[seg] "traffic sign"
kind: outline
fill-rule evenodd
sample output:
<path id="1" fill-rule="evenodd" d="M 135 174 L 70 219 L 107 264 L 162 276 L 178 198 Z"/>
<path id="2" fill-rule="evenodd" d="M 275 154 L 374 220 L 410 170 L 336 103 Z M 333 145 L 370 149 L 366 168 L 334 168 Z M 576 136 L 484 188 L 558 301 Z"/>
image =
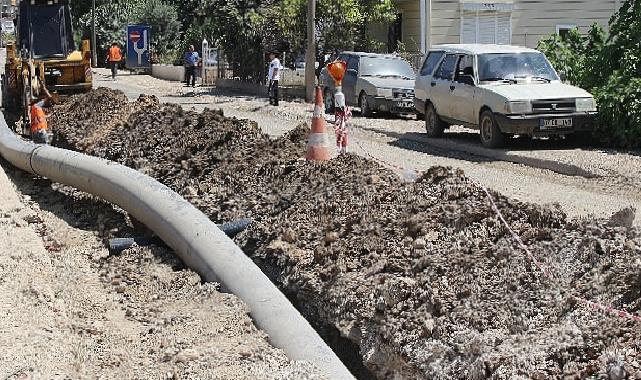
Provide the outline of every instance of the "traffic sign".
<path id="1" fill-rule="evenodd" d="M 130 33 L 130 39 L 134 44 L 138 42 L 140 39 L 140 32 L 136 30 L 135 30 Z"/>
<path id="2" fill-rule="evenodd" d="M 127 68 L 138 69 L 151 69 L 150 56 L 151 28 L 147 25 L 127 25 L 127 43 L 126 66 Z"/>

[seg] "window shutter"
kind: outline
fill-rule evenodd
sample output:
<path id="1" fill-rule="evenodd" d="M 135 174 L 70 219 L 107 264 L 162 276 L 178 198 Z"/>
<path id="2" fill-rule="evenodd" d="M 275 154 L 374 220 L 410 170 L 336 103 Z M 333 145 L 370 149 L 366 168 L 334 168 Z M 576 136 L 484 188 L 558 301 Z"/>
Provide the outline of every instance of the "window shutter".
<path id="1" fill-rule="evenodd" d="M 476 12 L 464 12 L 463 14 L 461 32 L 461 43 L 466 44 L 471 44 L 476 43 L 477 27 L 477 21 Z"/>
<path id="2" fill-rule="evenodd" d="M 497 34 L 496 32 L 497 39 L 496 44 L 504 44 L 508 45 L 511 44 L 511 13 L 507 12 L 501 12 L 497 14 Z"/>
<path id="3" fill-rule="evenodd" d="M 460 39 L 461 43 L 501 44 L 511 44 L 511 12 L 507 11 L 494 11 L 480 10 L 476 11 L 462 10 L 461 22 Z"/>
<path id="4" fill-rule="evenodd" d="M 479 12 L 478 19 L 478 25 L 479 23 L 478 31 L 477 42 L 483 44 L 492 44 L 496 43 L 496 12 Z"/>

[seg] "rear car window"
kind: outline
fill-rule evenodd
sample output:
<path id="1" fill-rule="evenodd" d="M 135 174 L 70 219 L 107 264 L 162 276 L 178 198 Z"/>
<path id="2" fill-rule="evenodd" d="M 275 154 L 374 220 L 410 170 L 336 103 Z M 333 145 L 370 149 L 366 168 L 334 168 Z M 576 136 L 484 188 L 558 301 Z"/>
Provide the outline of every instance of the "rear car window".
<path id="1" fill-rule="evenodd" d="M 434 76 L 436 78 L 448 80 L 452 80 L 459 56 L 452 54 L 448 54 L 442 62 L 436 72 Z"/>
<path id="2" fill-rule="evenodd" d="M 422 76 L 432 75 L 438 64 L 441 60 L 445 52 L 430 52 L 428 56 L 425 60 L 420 72 Z"/>

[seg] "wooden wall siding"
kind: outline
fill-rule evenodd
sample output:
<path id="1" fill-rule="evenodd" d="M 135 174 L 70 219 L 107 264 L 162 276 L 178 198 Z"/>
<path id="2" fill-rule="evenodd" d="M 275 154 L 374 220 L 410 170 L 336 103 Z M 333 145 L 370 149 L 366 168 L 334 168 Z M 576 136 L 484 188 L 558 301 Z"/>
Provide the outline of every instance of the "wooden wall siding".
<path id="1" fill-rule="evenodd" d="M 540 39 L 556 32 L 556 25 L 569 24 L 576 24 L 584 34 L 595 21 L 605 27 L 619 5 L 620 0 L 514 0 L 512 15 L 512 44 L 535 47 Z M 455 43 L 460 43 L 460 18 L 461 2 L 457 0 L 432 0 L 432 44 Z M 407 49 L 419 50 L 420 46 L 420 23 L 419 0 L 400 0 L 397 5 L 403 14 L 403 36 Z M 504 1 L 494 0 L 495 3 L 508 3 L 511 1 Z"/>

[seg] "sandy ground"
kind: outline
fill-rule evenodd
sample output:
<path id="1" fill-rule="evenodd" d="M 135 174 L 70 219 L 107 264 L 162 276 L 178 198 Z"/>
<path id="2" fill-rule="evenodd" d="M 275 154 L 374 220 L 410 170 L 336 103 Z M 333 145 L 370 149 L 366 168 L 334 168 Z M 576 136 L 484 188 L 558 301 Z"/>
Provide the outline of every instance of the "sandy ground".
<path id="1" fill-rule="evenodd" d="M 468 176 L 489 187 L 519 200 L 541 204 L 559 204 L 570 217 L 584 217 L 591 214 L 600 217 L 608 217 L 613 213 L 631 205 L 641 211 L 641 155 L 595 149 L 582 149 L 575 147 L 564 147 L 562 143 L 552 141 L 514 142 L 511 148 L 499 151 L 507 155 L 536 158 L 569 165 L 593 174 L 594 178 L 559 174 L 553 171 L 475 155 L 465 151 L 465 146 L 479 147 L 478 137 L 474 132 L 456 127 L 439 147 L 431 146 L 423 133 L 423 122 L 412 119 L 401 119 L 389 117 L 363 118 L 356 113 L 351 122 L 351 148 L 355 153 L 406 168 L 398 173 L 404 176 L 408 170 L 423 169 L 436 165 L 450 166 L 463 169 Z M 209 94 L 203 89 L 184 88 L 180 83 L 164 81 L 144 75 L 122 74 L 115 83 L 107 78 L 107 70 L 98 69 L 94 85 L 123 90 L 132 100 L 142 93 L 157 95 L 161 101 L 180 104 L 187 109 L 201 110 L 207 107 L 224 110 L 225 115 L 254 120 L 268 134 L 278 136 L 310 118 L 313 106 L 297 101 L 291 102 L 283 101 L 278 108 L 268 105 L 267 99 L 219 93 Z M 641 227 L 641 218 L 637 218 L 635 224 Z"/>
<path id="2" fill-rule="evenodd" d="M 111 257 L 100 238 L 108 232 L 127 230 L 125 217 L 110 205 L 93 199 L 84 194 L 17 171 L 1 160 L 0 173 L 0 348 L 0 379 L 92 379 L 96 378 L 113 379 L 294 379 L 319 378 L 315 369 L 306 363 L 290 362 L 282 352 L 268 344 L 265 335 L 254 326 L 243 303 L 233 295 L 218 292 L 216 284 L 202 283 L 198 275 L 187 269 L 165 248 L 135 248 Z"/>

